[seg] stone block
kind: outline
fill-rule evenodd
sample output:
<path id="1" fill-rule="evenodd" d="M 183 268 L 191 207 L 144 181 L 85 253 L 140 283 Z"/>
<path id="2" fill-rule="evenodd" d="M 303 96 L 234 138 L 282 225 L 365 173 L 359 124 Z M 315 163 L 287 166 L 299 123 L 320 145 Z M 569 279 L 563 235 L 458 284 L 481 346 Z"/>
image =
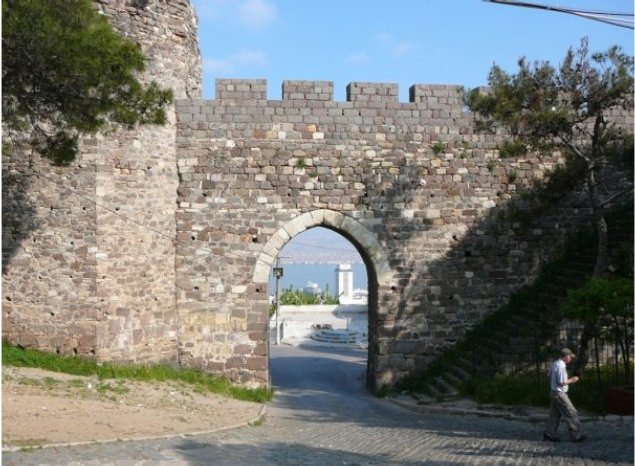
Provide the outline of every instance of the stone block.
<path id="1" fill-rule="evenodd" d="M 260 371 L 264 371 L 268 369 L 268 358 L 264 357 L 251 357 L 247 359 L 247 369 L 251 370 Z"/>

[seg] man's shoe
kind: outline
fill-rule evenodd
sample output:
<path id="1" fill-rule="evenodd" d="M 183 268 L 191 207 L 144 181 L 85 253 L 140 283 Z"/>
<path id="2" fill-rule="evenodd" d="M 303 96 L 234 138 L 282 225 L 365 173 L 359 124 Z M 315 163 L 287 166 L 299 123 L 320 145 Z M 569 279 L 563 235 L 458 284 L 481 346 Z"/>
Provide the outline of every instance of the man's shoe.
<path id="1" fill-rule="evenodd" d="M 577 438 L 572 440 L 574 441 L 572 442 L 582 442 L 586 440 L 587 438 L 587 436 L 585 435 L 581 435 Z"/>
<path id="2" fill-rule="evenodd" d="M 544 433 L 543 436 L 543 441 L 559 442 L 558 438 L 551 434 Z"/>

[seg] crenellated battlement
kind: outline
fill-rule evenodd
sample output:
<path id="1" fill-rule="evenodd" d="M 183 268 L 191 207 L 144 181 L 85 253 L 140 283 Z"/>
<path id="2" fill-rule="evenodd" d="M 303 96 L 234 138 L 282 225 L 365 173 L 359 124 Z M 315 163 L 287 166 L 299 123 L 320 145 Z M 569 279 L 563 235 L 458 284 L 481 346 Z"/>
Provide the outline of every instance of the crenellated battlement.
<path id="1" fill-rule="evenodd" d="M 414 84 L 409 89 L 409 103 L 415 103 L 426 108 L 433 108 L 450 107 L 456 109 L 462 108 L 463 87 L 455 85 Z M 346 86 L 346 102 L 352 102 L 368 104 L 386 103 L 399 104 L 399 85 L 394 83 L 352 82 Z M 238 100 L 267 100 L 267 79 L 217 79 L 215 85 L 215 98 L 219 100 L 233 99 Z M 333 81 L 285 80 L 282 84 L 282 100 L 334 102 L 334 85 Z"/>
<path id="2" fill-rule="evenodd" d="M 403 110 L 411 113 L 397 113 L 400 117 L 405 115 L 417 118 L 455 118 L 466 117 L 471 118 L 471 113 L 465 107 L 463 101 L 464 87 L 459 85 L 425 84 L 415 84 L 409 87 L 409 102 L 399 102 L 399 88 L 397 83 L 350 82 L 346 88 L 346 101 L 334 101 L 334 81 L 312 80 L 285 80 L 282 84 L 282 100 L 268 100 L 267 79 L 217 79 L 215 83 L 215 99 L 207 101 L 207 105 L 214 105 L 218 101 L 232 101 L 232 105 L 239 105 L 242 101 L 246 107 L 253 107 L 253 101 L 265 101 L 268 107 L 301 108 L 304 101 L 307 109 L 323 108 L 337 112 L 352 108 L 359 109 L 365 108 L 375 110 L 387 109 L 393 111 Z M 632 127 L 633 112 L 621 109 L 615 109 L 606 115 L 622 126 Z M 181 106 L 189 107 L 201 104 L 199 100 L 179 102 Z"/>
<path id="3" fill-rule="evenodd" d="M 334 83 L 331 81 L 324 81 L 288 80 L 283 82 L 282 89 L 282 96 L 283 100 L 297 100 L 320 101 L 333 101 Z"/>
<path id="4" fill-rule="evenodd" d="M 259 140 L 322 140 L 326 141 L 365 140 L 371 135 L 377 140 L 394 142 L 406 138 L 428 143 L 438 141 L 448 144 L 464 144 L 468 142 L 482 150 L 494 150 L 505 137 L 502 133 L 488 134 L 476 131 L 474 115 L 463 106 L 463 87 L 456 85 L 415 84 L 409 88 L 409 102 L 398 102 L 398 85 L 394 83 L 353 82 L 347 86 L 346 101 L 333 101 L 334 87 L 333 81 L 285 80 L 282 85 L 282 99 L 268 100 L 266 79 L 216 79 L 216 99 L 186 99 L 176 101 L 176 114 L 180 129 L 176 140 L 184 143 L 191 137 L 206 137 L 211 139 L 244 137 Z M 608 116 L 620 125 L 632 126 L 633 114 L 619 109 Z"/>

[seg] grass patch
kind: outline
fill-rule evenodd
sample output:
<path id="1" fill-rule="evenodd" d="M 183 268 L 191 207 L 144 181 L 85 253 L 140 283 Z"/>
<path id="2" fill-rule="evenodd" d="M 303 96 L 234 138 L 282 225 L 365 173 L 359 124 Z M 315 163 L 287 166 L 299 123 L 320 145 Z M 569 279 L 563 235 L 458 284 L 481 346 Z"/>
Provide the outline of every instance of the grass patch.
<path id="1" fill-rule="evenodd" d="M 252 389 L 235 385 L 226 379 L 208 374 L 196 369 L 177 368 L 166 365 L 142 365 L 103 363 L 98 363 L 77 357 L 63 356 L 32 349 L 25 349 L 13 346 L 3 340 L 2 351 L 2 364 L 8 366 L 29 367 L 81 376 L 96 376 L 99 380 L 110 379 L 122 379 L 152 382 L 178 381 L 186 384 L 196 391 L 203 393 L 213 393 L 231 397 L 240 400 L 262 403 L 272 400 L 273 390 L 262 388 Z"/>
<path id="2" fill-rule="evenodd" d="M 446 144 L 440 141 L 437 141 L 433 144 L 432 149 L 433 153 L 436 155 L 437 155 L 445 151 L 446 149 Z"/>
<path id="3" fill-rule="evenodd" d="M 257 427 L 261 426 L 265 424 L 266 420 L 264 415 L 261 415 L 256 419 L 250 422 L 249 425 L 253 427 Z"/>
<path id="4" fill-rule="evenodd" d="M 42 445 L 46 444 L 46 439 L 27 439 L 29 440 L 13 441 L 12 440 L 12 444 L 19 447 L 19 451 L 28 453 L 29 452 L 37 450 L 42 449 Z"/>
<path id="5" fill-rule="evenodd" d="M 472 397 L 477 403 L 482 404 L 521 405 L 538 406 L 549 406 L 549 388 L 547 382 L 547 377 L 542 383 L 533 377 L 519 376 L 503 376 L 505 377 L 483 378 L 475 378 L 470 380 L 467 384 L 462 387 L 462 394 Z"/>
<path id="6" fill-rule="evenodd" d="M 68 384 L 69 386 L 77 389 L 85 388 L 86 386 L 84 380 L 80 379 L 73 379 L 68 382 Z"/>
<path id="7" fill-rule="evenodd" d="M 129 393 L 130 389 L 126 387 L 120 381 L 114 386 L 109 383 L 101 383 L 96 386 L 97 392 L 102 394 L 106 393 L 119 394 L 119 395 Z"/>
<path id="8" fill-rule="evenodd" d="M 462 394 L 472 398 L 480 404 L 523 405 L 549 407 L 549 391 L 547 375 L 542 379 L 536 379 L 535 377 L 519 375 L 501 376 L 490 378 L 473 378 L 462 387 Z M 602 367 L 600 377 L 590 369 L 580 383 L 571 386 L 568 393 L 571 400 L 577 408 L 586 412 L 599 415 L 606 415 L 608 411 L 608 389 L 625 383 L 615 378 L 612 367 Z"/>

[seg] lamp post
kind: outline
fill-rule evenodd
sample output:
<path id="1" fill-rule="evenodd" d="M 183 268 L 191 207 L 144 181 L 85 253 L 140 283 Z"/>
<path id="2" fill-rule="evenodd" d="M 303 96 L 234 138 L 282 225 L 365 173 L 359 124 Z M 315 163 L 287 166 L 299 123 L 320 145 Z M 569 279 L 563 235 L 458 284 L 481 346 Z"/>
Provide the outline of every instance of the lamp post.
<path id="1" fill-rule="evenodd" d="M 279 300 L 279 286 L 280 278 L 283 277 L 283 268 L 279 266 L 279 262 L 280 258 L 276 258 L 276 265 L 273 269 L 273 275 L 276 279 L 276 303 L 275 314 L 276 336 L 276 345 L 279 345 L 280 341 L 280 334 L 278 320 L 279 309 L 280 305 Z"/>

